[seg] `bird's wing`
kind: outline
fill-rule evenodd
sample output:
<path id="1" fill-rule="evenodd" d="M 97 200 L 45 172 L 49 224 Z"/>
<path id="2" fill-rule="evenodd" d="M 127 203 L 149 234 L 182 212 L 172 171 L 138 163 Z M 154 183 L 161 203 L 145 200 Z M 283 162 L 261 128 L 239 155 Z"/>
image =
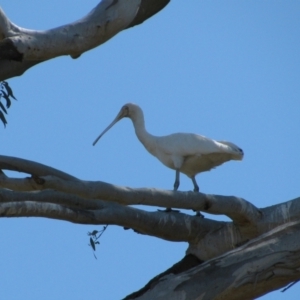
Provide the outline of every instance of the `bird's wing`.
<path id="1" fill-rule="evenodd" d="M 188 156 L 193 155 L 198 155 L 219 152 L 223 152 L 227 146 L 216 141 L 205 137 L 200 135 L 187 133 L 177 133 L 166 136 L 158 137 L 157 142 L 157 148 L 167 154 L 172 155 Z"/>

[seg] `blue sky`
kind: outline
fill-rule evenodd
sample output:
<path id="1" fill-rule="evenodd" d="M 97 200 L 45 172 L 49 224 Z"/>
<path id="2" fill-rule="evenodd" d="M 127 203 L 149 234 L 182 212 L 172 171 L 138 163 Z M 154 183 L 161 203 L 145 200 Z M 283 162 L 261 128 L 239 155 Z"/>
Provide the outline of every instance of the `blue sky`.
<path id="1" fill-rule="evenodd" d="M 233 141 L 245 151 L 243 162 L 230 162 L 212 171 L 197 176 L 201 192 L 243 197 L 258 207 L 271 206 L 300 196 L 299 128 L 300 60 L 299 51 L 300 1 L 172 1 L 164 10 L 143 24 L 123 32 L 105 44 L 74 60 L 69 57 L 61 57 L 36 66 L 20 77 L 9 80 L 17 99 L 9 110 L 7 129 L 2 129 L 2 154 L 33 160 L 59 169 L 85 180 L 99 180 L 123 186 L 172 189 L 175 174 L 150 155 L 137 140 L 130 120 L 122 120 L 92 148 L 92 142 L 116 115 L 123 104 L 130 102 L 138 103 L 144 111 L 148 131 L 156 136 L 177 132 L 194 132 L 216 139 Z M 87 232 L 98 228 L 39 218 L 0 219 L 0 243 L 2 258 L 0 277 L 2 299 L 119 299 L 144 286 L 152 277 L 165 270 L 184 256 L 188 244 L 167 242 L 152 237 L 142 236 L 111 225 L 102 237 L 96 261 L 88 245 Z M 20 26 L 31 29 L 47 29 L 59 26 L 80 18 L 91 10 L 99 2 L 95 0 L 79 1 L 64 0 L 40 1 L 16 1 L 2 0 L 1 6 L 12 21 Z M 297 285 L 283 294 L 277 291 L 261 299 L 298 299 L 300 286 Z M 192 183 L 183 174 L 179 190 L 192 190 Z M 207 214 L 207 218 L 218 219 Z"/>

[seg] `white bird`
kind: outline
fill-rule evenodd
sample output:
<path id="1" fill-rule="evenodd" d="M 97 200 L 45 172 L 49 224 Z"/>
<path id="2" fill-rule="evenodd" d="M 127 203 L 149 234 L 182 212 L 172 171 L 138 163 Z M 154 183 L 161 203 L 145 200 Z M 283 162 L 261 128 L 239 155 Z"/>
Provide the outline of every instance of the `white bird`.
<path id="1" fill-rule="evenodd" d="M 102 136 L 116 123 L 123 118 L 127 117 L 131 119 L 137 136 L 140 141 L 149 152 L 156 157 L 166 166 L 176 171 L 174 186 L 174 190 L 178 189 L 180 182 L 180 172 L 186 174 L 193 182 L 195 192 L 199 192 L 199 187 L 194 176 L 201 172 L 208 171 L 213 168 L 220 165 L 229 160 L 242 160 L 244 154 L 242 149 L 232 143 L 225 141 L 216 141 L 200 135 L 188 133 L 177 133 L 160 137 L 152 135 L 146 131 L 143 112 L 141 108 L 136 104 L 128 103 L 123 106 L 117 116 L 107 128 L 98 136 L 92 145 L 95 145 Z"/>

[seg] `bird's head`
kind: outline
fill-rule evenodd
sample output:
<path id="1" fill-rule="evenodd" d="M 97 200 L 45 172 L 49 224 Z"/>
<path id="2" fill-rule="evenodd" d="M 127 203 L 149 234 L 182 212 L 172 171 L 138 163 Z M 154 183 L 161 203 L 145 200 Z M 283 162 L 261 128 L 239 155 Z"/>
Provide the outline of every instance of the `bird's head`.
<path id="1" fill-rule="evenodd" d="M 137 115 L 141 113 L 143 113 L 142 112 L 141 108 L 137 105 L 132 103 L 127 103 L 122 107 L 120 111 L 112 122 L 97 138 L 94 142 L 93 145 L 95 145 L 102 136 L 115 124 L 120 120 L 125 117 L 132 118 L 130 119 L 135 120 Z"/>
<path id="2" fill-rule="evenodd" d="M 119 120 L 125 117 L 131 118 L 133 121 L 137 116 L 138 114 L 142 114 L 142 110 L 141 109 L 138 105 L 131 103 L 126 103 L 121 109 L 119 113 L 116 118 L 117 119 Z"/>

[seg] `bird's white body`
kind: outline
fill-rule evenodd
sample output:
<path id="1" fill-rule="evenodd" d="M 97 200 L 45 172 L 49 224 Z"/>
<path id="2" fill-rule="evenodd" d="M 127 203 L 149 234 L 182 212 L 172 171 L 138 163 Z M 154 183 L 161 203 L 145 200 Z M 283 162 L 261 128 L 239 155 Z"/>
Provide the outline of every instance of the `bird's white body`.
<path id="1" fill-rule="evenodd" d="M 207 171 L 229 160 L 241 160 L 243 156 L 238 147 L 232 144 L 231 145 L 216 141 L 210 139 L 196 134 L 178 133 L 159 137 L 147 134 L 143 134 L 137 133 L 138 138 L 149 152 L 160 160 L 163 164 L 172 169 L 176 170 L 176 169 L 190 177 L 191 177 L 201 172 Z"/>
<path id="2" fill-rule="evenodd" d="M 128 117 L 132 120 L 135 130 L 137 136 L 140 141 L 148 151 L 150 153 L 159 159 L 165 166 L 185 174 L 189 177 L 192 178 L 196 189 L 195 175 L 201 172 L 208 171 L 213 168 L 220 165 L 229 160 L 242 160 L 244 154 L 240 148 L 232 143 L 224 141 L 216 141 L 200 135 L 188 133 L 177 133 L 165 136 L 155 136 L 150 134 L 146 131 L 143 112 L 139 106 L 130 103 L 125 105 L 124 105 L 119 114 L 109 127 L 105 129 L 103 133 L 95 140 L 94 145 L 102 135 L 118 121 L 124 117 Z M 179 173 L 175 173 L 177 174 L 176 178 L 179 186 Z"/>

